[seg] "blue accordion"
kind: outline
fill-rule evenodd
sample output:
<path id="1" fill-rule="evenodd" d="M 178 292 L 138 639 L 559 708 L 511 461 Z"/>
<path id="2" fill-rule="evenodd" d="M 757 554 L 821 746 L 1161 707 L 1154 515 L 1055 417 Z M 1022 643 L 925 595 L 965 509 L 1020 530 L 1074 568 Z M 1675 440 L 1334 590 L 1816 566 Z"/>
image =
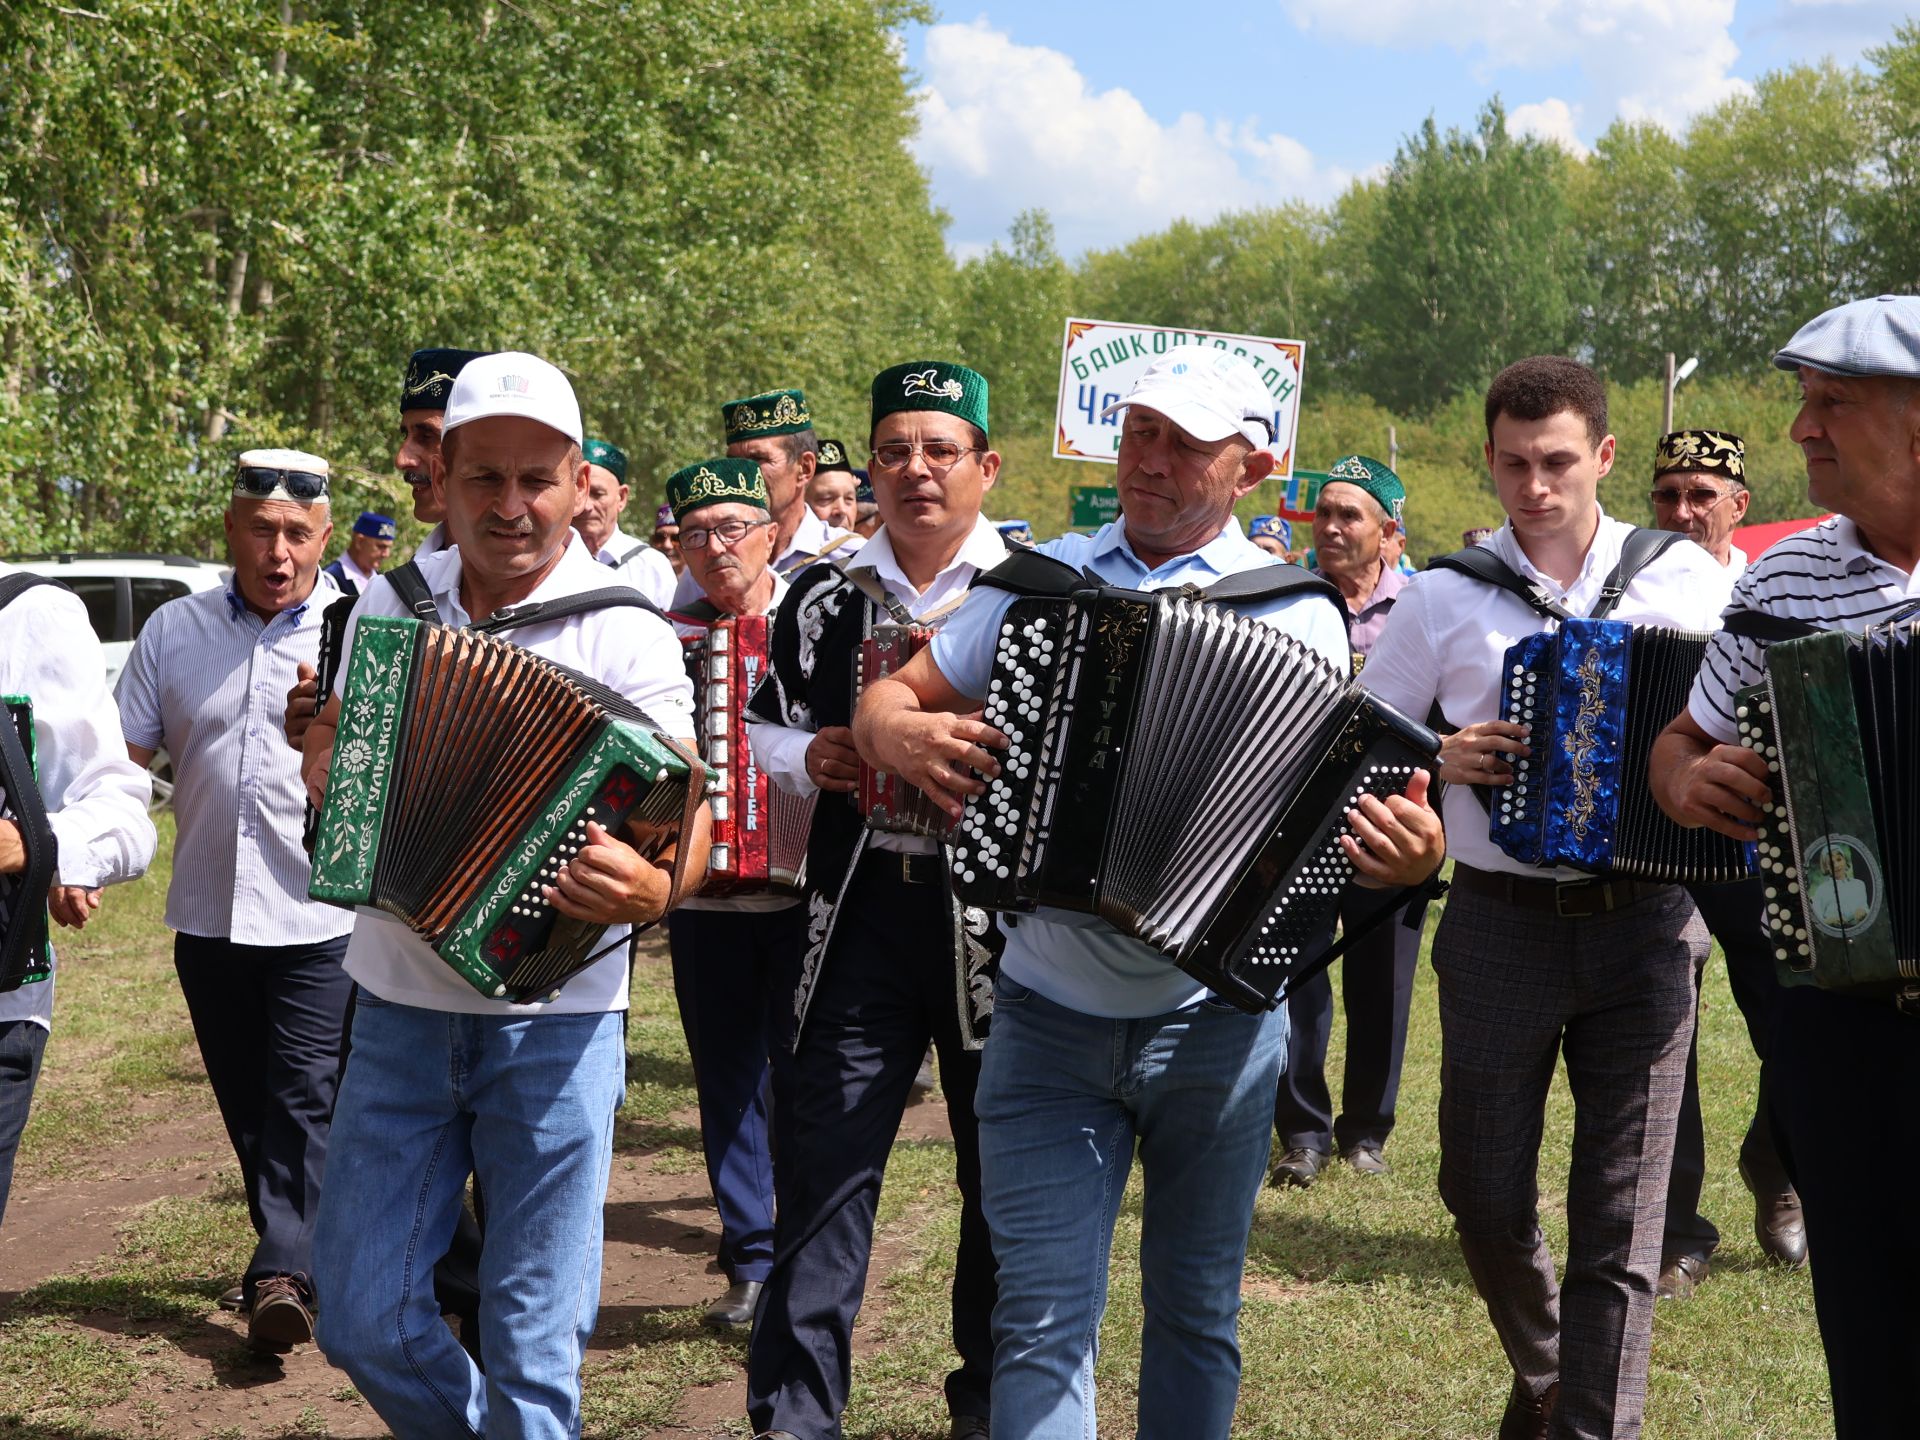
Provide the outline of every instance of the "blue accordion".
<path id="1" fill-rule="evenodd" d="M 1572 619 L 1553 631 L 1530 635 L 1506 651 L 1500 718 L 1527 727 L 1531 756 L 1514 762 L 1515 783 L 1490 790 L 1491 837 L 1504 853 L 1525 863 L 1676 884 L 1723 883 L 1754 874 L 1754 847 L 1707 830 L 1681 828 L 1657 808 L 1648 786 L 1648 764 L 1653 741 L 1685 706 L 1710 636 L 1608 620 Z"/>

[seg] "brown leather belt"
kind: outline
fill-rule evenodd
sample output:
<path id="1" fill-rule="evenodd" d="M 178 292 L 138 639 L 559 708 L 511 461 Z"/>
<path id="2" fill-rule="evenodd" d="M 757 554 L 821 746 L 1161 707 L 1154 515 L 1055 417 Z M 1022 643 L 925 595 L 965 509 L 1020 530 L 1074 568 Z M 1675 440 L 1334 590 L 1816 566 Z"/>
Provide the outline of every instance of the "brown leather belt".
<path id="1" fill-rule="evenodd" d="M 1625 878 L 1594 878 L 1565 882 L 1548 877 L 1535 878 L 1503 872 L 1484 871 L 1456 861 L 1451 882 L 1455 889 L 1504 901 L 1519 908 L 1546 912 L 1562 918 L 1588 918 L 1620 909 L 1669 890 L 1670 886 Z"/>

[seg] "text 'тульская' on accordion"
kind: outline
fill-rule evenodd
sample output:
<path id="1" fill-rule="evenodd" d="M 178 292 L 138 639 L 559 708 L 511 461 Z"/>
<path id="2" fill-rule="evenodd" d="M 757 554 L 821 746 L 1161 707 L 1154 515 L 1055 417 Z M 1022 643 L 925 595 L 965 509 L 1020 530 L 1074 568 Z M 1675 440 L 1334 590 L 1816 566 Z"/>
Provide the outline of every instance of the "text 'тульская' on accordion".
<path id="1" fill-rule="evenodd" d="M 984 716 L 1011 741 L 985 793 L 970 799 L 952 843 L 954 890 L 966 902 L 1009 912 L 1044 907 L 1089 912 L 1161 952 L 1224 999 L 1252 1012 L 1271 1007 L 1291 977 L 1327 953 L 1352 866 L 1339 843 L 1349 811 L 1363 795 L 1402 794 L 1417 768 L 1433 769 L 1438 737 L 1357 687 L 1346 673 L 1282 631 L 1181 593 L 1090 589 L 1065 597 L 1018 598 L 1001 623 Z"/>

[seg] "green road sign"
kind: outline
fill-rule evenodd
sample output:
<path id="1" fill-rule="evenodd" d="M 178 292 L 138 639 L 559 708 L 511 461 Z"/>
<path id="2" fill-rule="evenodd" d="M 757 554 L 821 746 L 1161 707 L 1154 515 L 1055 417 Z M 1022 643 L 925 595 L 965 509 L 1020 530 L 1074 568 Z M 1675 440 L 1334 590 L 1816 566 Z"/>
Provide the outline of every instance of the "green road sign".
<path id="1" fill-rule="evenodd" d="M 1071 492 L 1071 526 L 1075 528 L 1097 528 L 1117 518 L 1119 514 L 1119 496 L 1116 488 L 1104 486 L 1073 486 Z"/>

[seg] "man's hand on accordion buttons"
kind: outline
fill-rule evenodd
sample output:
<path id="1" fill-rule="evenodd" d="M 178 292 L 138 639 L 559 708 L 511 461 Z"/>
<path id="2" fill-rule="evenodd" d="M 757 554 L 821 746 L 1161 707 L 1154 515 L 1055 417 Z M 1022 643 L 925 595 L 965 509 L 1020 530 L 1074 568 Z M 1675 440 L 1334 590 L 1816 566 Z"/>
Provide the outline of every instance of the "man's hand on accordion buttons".
<path id="1" fill-rule="evenodd" d="M 1686 826 L 1705 826 L 1737 840 L 1752 841 L 1757 838 L 1756 826 L 1763 817 L 1762 806 L 1772 798 L 1764 758 L 1739 745 L 1715 744 L 1703 754 L 1682 761 L 1667 787 L 1670 803 L 1665 807 L 1676 822 Z M 1655 784 L 1655 799 L 1662 799 Z M 1661 751 L 1655 750 L 1656 765 Z"/>
<path id="2" fill-rule="evenodd" d="M 301 661 L 297 668 L 298 683 L 289 691 L 283 722 L 284 731 L 289 744 L 296 749 L 300 749 L 304 735 L 316 716 L 318 687 L 317 674 L 313 667 Z"/>
<path id="3" fill-rule="evenodd" d="M 1531 752 L 1525 741 L 1528 728 L 1514 723 L 1494 720 L 1470 725 L 1442 738 L 1438 778 L 1451 784 L 1505 785 L 1511 783 L 1514 776 L 1509 757 L 1527 757 Z"/>
<path id="4" fill-rule="evenodd" d="M 671 873 L 642 857 L 639 852 L 594 822 L 588 822 L 586 844 L 564 864 L 553 885 L 544 888 L 544 897 L 562 914 L 578 920 L 602 924 L 627 923 L 641 925 L 652 923 L 665 912 L 671 892 Z"/>
<path id="5" fill-rule="evenodd" d="M 1007 748 L 1008 736 L 979 718 L 979 712 L 970 715 L 902 710 L 888 717 L 885 724 L 874 728 L 873 754 L 868 757 L 876 768 L 898 774 L 928 795 L 949 817 L 960 818 L 967 797 L 985 792 L 987 779 L 999 775 L 1000 765 L 985 747 Z"/>
<path id="6" fill-rule="evenodd" d="M 827 726 L 818 731 L 808 745 L 805 754 L 806 772 L 814 784 L 823 791 L 851 792 L 858 788 L 859 760 L 851 728 L 839 726 Z"/>
<path id="7" fill-rule="evenodd" d="M 1342 835 L 1340 843 L 1358 873 L 1360 883 L 1374 889 L 1418 885 L 1437 871 L 1445 857 L 1445 839 L 1441 819 L 1429 802 L 1430 773 L 1424 769 L 1414 771 L 1404 795 L 1364 796 L 1356 808 L 1346 813 L 1353 835 Z"/>

